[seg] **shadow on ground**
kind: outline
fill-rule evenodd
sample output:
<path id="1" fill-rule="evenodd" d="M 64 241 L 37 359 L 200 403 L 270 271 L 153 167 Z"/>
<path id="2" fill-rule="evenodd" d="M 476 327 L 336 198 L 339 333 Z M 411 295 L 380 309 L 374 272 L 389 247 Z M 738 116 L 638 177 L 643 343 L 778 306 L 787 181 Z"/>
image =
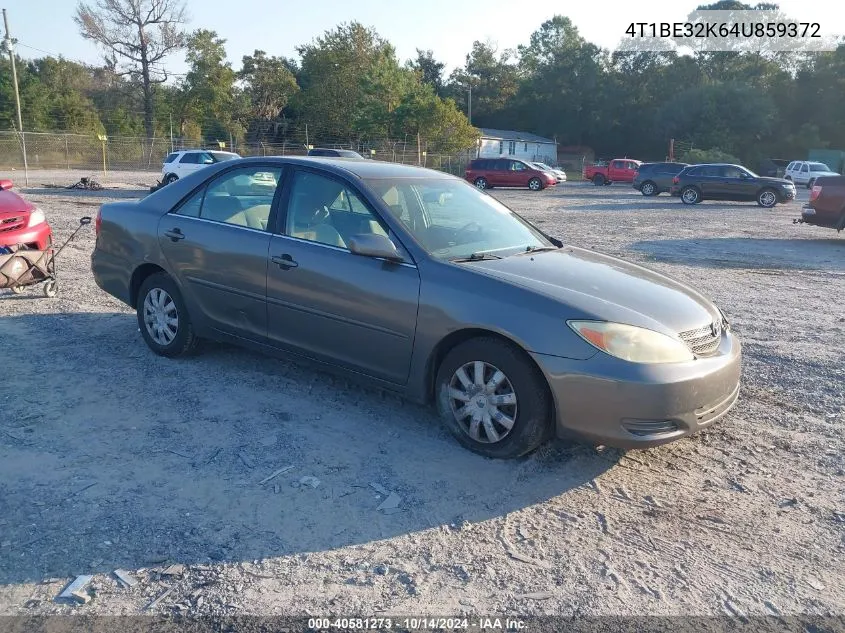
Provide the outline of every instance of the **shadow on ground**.
<path id="1" fill-rule="evenodd" d="M 643 253 L 654 260 L 691 265 L 724 268 L 756 268 L 845 271 L 845 239 L 768 239 L 746 238 L 705 238 L 697 239 L 653 240 L 636 242 L 630 246 L 635 251 Z"/>
<path id="2" fill-rule="evenodd" d="M 463 449 L 441 428 L 432 411 L 307 368 L 227 346 L 212 346 L 197 357 L 175 361 L 155 356 L 144 347 L 132 313 L 71 313 L 0 318 L 0 350 L 5 358 L 26 359 L 6 368 L 0 427 L 0 501 L 4 547 L 0 584 L 148 566 L 166 559 L 174 562 L 247 561 L 264 557 L 321 551 L 365 543 L 439 526 L 483 521 L 548 500 L 589 482 L 613 465 L 620 455 L 578 446 L 549 445 L 523 460 L 488 461 Z M 399 511 L 390 515 L 376 509 L 384 499 L 371 483 L 400 495 Z M 317 477 L 320 485 L 312 487 L 302 477 Z M 285 467 L 292 468 L 260 483 Z"/>
<path id="3" fill-rule="evenodd" d="M 78 197 L 112 199 L 117 198 L 134 199 L 146 197 L 150 192 L 149 188 L 143 189 L 115 189 L 107 188 L 99 191 L 79 189 L 71 189 L 63 187 L 41 187 L 39 188 L 31 188 L 21 189 L 22 193 L 28 195 L 58 196 L 67 197 Z"/>

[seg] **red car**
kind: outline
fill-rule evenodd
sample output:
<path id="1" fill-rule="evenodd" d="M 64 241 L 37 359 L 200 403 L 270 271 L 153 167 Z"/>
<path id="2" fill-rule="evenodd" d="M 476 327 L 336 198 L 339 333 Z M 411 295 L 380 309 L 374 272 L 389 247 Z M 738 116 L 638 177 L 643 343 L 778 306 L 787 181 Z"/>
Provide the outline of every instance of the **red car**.
<path id="1" fill-rule="evenodd" d="M 496 159 L 476 159 L 471 161 L 465 171 L 465 179 L 480 189 L 489 189 L 495 187 L 526 187 L 533 191 L 537 191 L 557 184 L 557 180 L 554 174 L 542 171 L 534 167 L 530 163 L 517 159 L 500 158 Z"/>
<path id="2" fill-rule="evenodd" d="M 45 250 L 52 244 L 52 232 L 43 212 L 39 209 L 19 196 L 11 190 L 13 184 L 9 179 L 0 180 L 0 247 L 20 245 L 22 244 L 31 249 Z"/>
<path id="3" fill-rule="evenodd" d="M 816 179 L 812 188 L 809 201 L 802 209 L 802 217 L 795 221 L 821 227 L 832 228 L 841 231 L 845 228 L 845 176 L 824 176 Z"/>

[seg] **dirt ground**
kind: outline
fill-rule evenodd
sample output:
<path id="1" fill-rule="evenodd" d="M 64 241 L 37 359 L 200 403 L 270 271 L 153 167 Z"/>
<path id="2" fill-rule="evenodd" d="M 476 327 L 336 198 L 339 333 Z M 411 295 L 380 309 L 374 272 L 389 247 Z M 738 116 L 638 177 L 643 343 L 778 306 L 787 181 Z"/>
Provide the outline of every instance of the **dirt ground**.
<path id="1" fill-rule="evenodd" d="M 46 300 L 37 286 L 18 296 L 0 290 L 0 353 L 6 366 L 0 388 L 0 615 L 67 613 L 311 614 L 709 615 L 844 614 L 845 610 L 845 344 L 845 237 L 830 230 L 791 225 L 801 201 L 766 211 L 752 204 L 706 202 L 691 209 L 664 195 L 647 200 L 625 185 L 600 188 L 571 184 L 538 193 L 494 190 L 493 194 L 564 241 L 648 265 L 698 287 L 724 309 L 744 345 L 743 386 L 739 402 L 731 413 L 706 433 L 659 448 L 628 453 L 555 443 L 524 459 L 508 462 L 483 459 L 462 449 L 440 428 L 434 412 L 299 366 L 227 346 L 214 346 L 196 358 L 174 361 L 156 357 L 144 346 L 132 311 L 96 288 L 90 272 L 93 227 L 85 228 L 60 256 L 60 295 Z M 110 189 L 95 195 L 36 188 L 42 184 L 72 184 L 84 173 L 40 172 L 24 194 L 46 211 L 60 242 L 104 200 L 142 194 L 158 174 L 120 173 L 97 178 Z M 71 606 L 53 600 L 72 578 L 93 573 L 88 604 Z M 127 570 L 138 582 L 131 588 L 120 586 L 112 573 Z M 400 497 L 397 509 L 378 509 L 390 494 Z"/>

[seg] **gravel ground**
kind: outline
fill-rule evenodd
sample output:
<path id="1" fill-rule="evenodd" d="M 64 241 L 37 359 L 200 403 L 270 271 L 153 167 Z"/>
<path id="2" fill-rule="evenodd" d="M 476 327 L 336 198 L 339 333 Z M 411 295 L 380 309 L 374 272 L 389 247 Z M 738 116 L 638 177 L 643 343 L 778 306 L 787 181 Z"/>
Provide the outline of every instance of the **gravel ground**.
<path id="1" fill-rule="evenodd" d="M 666 196 L 647 200 L 624 185 L 602 188 L 572 184 L 541 192 L 495 190 L 493 194 L 564 241 L 648 265 L 700 288 L 724 309 L 746 347 L 741 398 L 732 412 L 708 432 L 654 450 L 626 452 L 555 443 L 518 462 L 489 461 L 463 450 L 440 428 L 433 411 L 295 365 L 226 346 L 214 346 L 194 359 L 174 361 L 155 357 L 143 344 L 131 311 L 96 288 L 89 270 L 94 230 L 86 227 L 60 257 L 61 292 L 56 299 L 42 299 L 40 286 L 16 296 L 0 290 L 0 351 L 7 364 L 0 401 L 0 615 L 64 613 L 318 614 L 703 615 L 844 614 L 845 604 L 845 464 L 843 460 L 845 239 L 833 231 L 793 225 L 800 201 L 765 211 L 752 204 L 704 203 L 691 209 Z M 116 173 L 98 179 L 110 188 L 96 195 L 47 189 L 24 190 L 46 212 L 60 242 L 103 201 L 144 191 L 158 174 Z M 78 574 L 94 574 L 86 605 L 61 605 L 52 599 Z M 34 184 L 72 184 L 84 173 L 40 172 L 29 180 Z M 120 587 L 111 572 L 120 567 L 139 581 L 133 588 Z M 398 509 L 378 509 L 389 494 L 399 496 Z"/>

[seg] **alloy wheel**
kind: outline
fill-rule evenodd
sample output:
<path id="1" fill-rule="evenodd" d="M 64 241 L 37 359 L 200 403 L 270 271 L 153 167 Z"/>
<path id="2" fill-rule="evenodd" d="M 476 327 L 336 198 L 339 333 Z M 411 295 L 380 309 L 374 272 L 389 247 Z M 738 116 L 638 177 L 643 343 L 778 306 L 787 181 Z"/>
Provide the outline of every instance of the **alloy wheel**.
<path id="1" fill-rule="evenodd" d="M 166 346 L 172 343 L 178 332 L 179 322 L 179 315 L 173 298 L 164 290 L 160 288 L 151 288 L 145 298 L 143 308 L 143 319 L 148 333 L 155 343 L 162 346 Z"/>
<path id="2" fill-rule="evenodd" d="M 760 204 L 765 207 L 770 207 L 775 205 L 776 199 L 774 192 L 769 191 L 765 191 L 759 195 L 759 200 Z"/>
<path id="3" fill-rule="evenodd" d="M 685 190 L 682 194 L 684 203 L 685 202 L 688 204 L 695 204 L 698 200 L 698 192 L 694 189 L 690 188 Z"/>
<path id="4" fill-rule="evenodd" d="M 494 365 L 483 361 L 473 361 L 463 365 L 456 370 L 450 381 L 448 389 L 449 402 L 452 413 L 459 426 L 472 440 L 482 443 L 495 443 L 504 439 L 510 432 L 515 424 L 517 413 L 517 395 L 508 377 Z"/>
<path id="5" fill-rule="evenodd" d="M 652 183 L 645 183 L 642 187 L 641 191 L 644 195 L 649 196 L 653 195 L 655 187 Z"/>

